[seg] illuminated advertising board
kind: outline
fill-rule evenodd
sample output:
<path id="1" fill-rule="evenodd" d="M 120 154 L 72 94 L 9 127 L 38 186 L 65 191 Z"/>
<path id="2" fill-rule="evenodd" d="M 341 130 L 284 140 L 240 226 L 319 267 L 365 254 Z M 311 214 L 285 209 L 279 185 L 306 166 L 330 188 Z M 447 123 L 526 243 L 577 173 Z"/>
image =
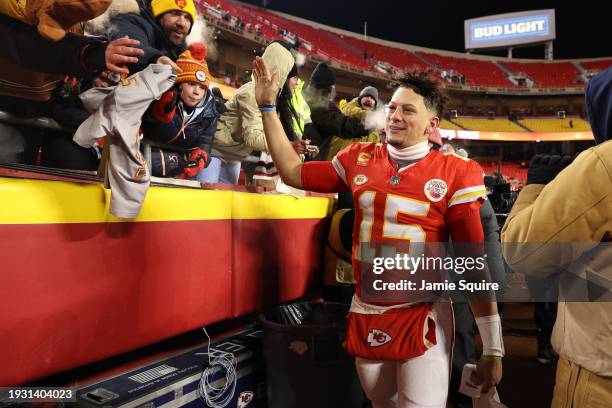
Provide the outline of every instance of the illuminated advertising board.
<path id="1" fill-rule="evenodd" d="M 555 39 L 555 9 L 548 9 L 502 14 L 465 20 L 464 24 L 465 30 L 465 48 L 469 50 L 502 48 L 520 45 L 545 42 Z"/>

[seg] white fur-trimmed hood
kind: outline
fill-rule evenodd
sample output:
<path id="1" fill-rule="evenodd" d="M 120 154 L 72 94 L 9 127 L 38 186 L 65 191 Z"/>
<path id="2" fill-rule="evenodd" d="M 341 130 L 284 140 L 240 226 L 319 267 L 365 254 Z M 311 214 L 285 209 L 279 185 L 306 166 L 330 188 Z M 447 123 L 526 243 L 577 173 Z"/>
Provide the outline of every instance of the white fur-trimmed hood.
<path id="1" fill-rule="evenodd" d="M 103 36 L 107 33 L 110 26 L 110 22 L 111 18 L 117 15 L 131 13 L 140 15 L 140 8 L 138 2 L 135 0 L 113 0 L 112 4 L 109 7 L 103 14 L 94 19 L 87 22 L 85 26 L 85 30 L 86 34 Z"/>

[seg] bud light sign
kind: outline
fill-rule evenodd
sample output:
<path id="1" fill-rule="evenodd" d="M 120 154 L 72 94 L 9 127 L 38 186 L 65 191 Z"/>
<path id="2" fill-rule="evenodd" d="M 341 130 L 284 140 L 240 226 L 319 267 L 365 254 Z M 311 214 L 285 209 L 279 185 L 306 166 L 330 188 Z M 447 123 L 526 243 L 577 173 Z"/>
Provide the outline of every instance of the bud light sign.
<path id="1" fill-rule="evenodd" d="M 539 10 L 528 12 L 510 13 L 467 20 L 465 22 L 465 49 L 486 49 L 507 47 L 524 44 L 539 43 L 555 39 L 555 14 L 553 9 L 548 10 Z"/>

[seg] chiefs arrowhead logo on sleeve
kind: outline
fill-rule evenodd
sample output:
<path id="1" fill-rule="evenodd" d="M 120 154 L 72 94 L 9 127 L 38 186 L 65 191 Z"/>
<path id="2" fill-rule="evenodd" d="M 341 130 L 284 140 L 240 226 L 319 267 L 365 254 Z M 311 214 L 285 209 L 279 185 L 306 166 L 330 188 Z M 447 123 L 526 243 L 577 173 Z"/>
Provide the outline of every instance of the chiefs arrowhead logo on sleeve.
<path id="1" fill-rule="evenodd" d="M 239 396 L 237 402 L 237 406 L 238 408 L 242 408 L 246 407 L 253 401 L 254 397 L 254 393 L 251 391 L 243 391 Z"/>
<path id="2" fill-rule="evenodd" d="M 377 347 L 386 344 L 392 340 L 391 336 L 385 332 L 377 329 L 373 329 L 368 335 L 367 339 L 368 343 L 371 347 Z"/>

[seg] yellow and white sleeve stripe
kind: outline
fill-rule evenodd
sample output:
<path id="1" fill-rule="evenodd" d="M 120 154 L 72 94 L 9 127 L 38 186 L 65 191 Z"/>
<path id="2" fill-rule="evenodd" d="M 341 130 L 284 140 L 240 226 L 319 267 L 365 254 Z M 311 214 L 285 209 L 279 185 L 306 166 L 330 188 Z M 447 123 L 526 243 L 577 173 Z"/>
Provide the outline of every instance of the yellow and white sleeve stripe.
<path id="1" fill-rule="evenodd" d="M 344 182 L 348 187 L 350 183 L 347 182 L 345 170 L 340 162 L 336 156 L 334 156 L 331 162 L 335 170 L 339 176 Z"/>
<path id="2" fill-rule="evenodd" d="M 486 198 L 487 194 L 486 189 L 484 185 L 478 185 L 457 190 L 450 198 L 448 206 L 458 205 L 459 204 L 472 202 L 477 200 L 480 198 Z"/>

